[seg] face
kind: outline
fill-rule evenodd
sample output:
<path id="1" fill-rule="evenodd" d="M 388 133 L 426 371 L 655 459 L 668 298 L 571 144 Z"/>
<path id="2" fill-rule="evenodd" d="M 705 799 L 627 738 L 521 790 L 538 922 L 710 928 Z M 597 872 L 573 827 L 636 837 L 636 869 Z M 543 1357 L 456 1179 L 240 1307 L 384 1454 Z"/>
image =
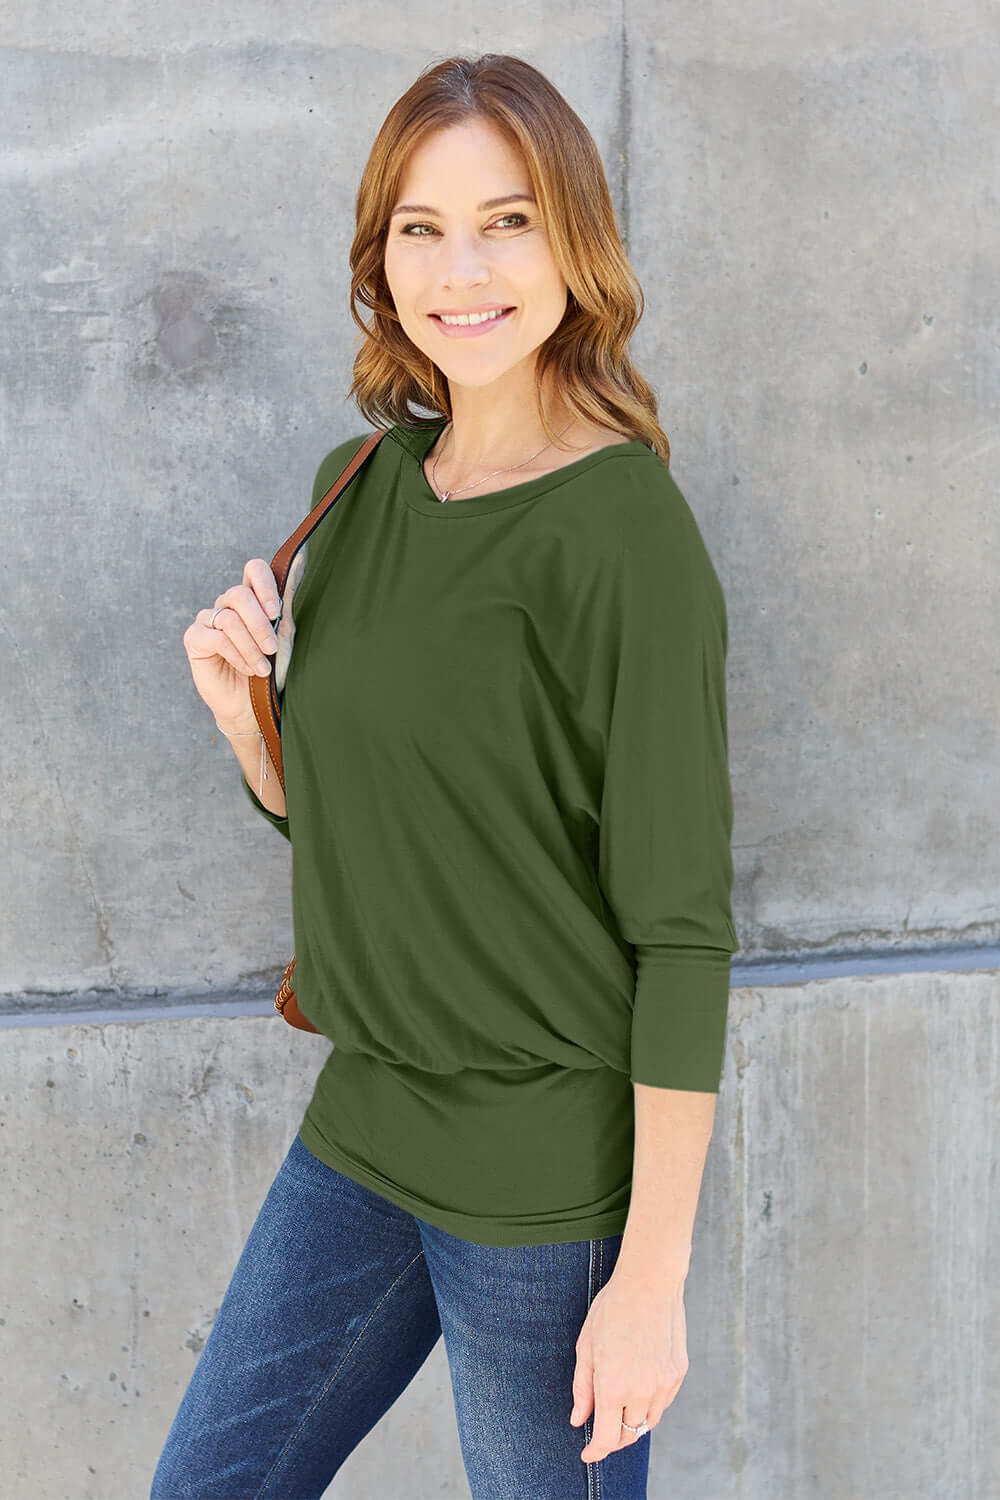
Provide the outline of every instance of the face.
<path id="1" fill-rule="evenodd" d="M 565 312 L 568 286 L 555 264 L 524 160 L 490 121 L 475 119 L 435 132 L 412 151 L 393 207 L 411 206 L 391 215 L 385 252 L 385 275 L 404 333 L 435 363 L 450 382 L 473 387 L 487 386 L 523 362 L 532 365 L 534 352 L 560 324 Z M 513 308 L 510 312 L 478 326 L 446 327 L 437 314 Z"/>

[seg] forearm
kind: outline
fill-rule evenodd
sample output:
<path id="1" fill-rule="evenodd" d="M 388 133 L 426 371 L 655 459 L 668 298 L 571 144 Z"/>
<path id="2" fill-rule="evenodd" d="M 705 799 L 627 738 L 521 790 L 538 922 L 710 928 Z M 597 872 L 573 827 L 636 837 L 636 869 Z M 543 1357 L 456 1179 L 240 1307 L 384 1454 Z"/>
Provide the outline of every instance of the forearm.
<path id="1" fill-rule="evenodd" d="M 707 1151 L 713 1128 L 717 1095 L 634 1083 L 635 1133 L 632 1192 L 618 1261 L 655 1279 L 665 1275 L 688 1275 L 695 1217 Z"/>
<path id="2" fill-rule="evenodd" d="M 261 752 L 263 740 L 259 730 L 254 731 L 249 724 L 244 723 L 236 726 L 217 726 L 227 739 L 252 789 L 266 808 L 280 817 L 287 816 L 286 798 L 281 783 L 266 747 L 264 747 L 264 772 L 263 789 L 261 789 Z"/>

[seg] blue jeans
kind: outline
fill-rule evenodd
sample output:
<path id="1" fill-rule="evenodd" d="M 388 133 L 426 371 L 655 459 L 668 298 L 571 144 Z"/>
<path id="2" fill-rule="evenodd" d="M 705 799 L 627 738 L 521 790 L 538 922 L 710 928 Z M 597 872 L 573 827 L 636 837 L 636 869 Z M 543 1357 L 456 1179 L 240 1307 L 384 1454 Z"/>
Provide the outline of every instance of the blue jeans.
<path id="1" fill-rule="evenodd" d="M 651 1432 L 589 1465 L 579 1457 L 593 1430 L 593 1413 L 581 1426 L 570 1426 L 576 1341 L 591 1303 L 614 1269 L 623 1236 L 530 1246 L 490 1247 L 463 1240 L 412 1215 L 318 1160 L 296 1135 L 260 1209 L 167 1437 L 152 1483 L 151 1500 L 319 1500 L 344 1461 L 408 1385 L 443 1333 L 464 1465 L 474 1500 L 645 1500 Z"/>

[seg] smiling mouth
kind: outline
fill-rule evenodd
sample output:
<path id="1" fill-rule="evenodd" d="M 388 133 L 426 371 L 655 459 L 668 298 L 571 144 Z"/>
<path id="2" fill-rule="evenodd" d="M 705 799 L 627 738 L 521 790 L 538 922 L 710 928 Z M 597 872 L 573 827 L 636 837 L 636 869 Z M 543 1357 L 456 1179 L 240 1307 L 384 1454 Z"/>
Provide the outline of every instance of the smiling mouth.
<path id="1" fill-rule="evenodd" d="M 447 323 L 440 315 L 431 313 L 429 317 L 440 325 L 445 332 L 474 333 L 488 329 L 505 321 L 508 316 L 515 310 L 514 306 L 503 309 L 498 315 L 468 323 Z"/>

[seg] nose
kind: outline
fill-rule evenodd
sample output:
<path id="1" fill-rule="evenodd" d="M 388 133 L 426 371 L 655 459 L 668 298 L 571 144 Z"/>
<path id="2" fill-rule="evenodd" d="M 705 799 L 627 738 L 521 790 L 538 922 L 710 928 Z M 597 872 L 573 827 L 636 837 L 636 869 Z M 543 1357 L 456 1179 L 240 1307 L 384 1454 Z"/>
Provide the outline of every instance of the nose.
<path id="1" fill-rule="evenodd" d="M 458 233 L 448 237 L 445 243 L 441 269 L 445 288 L 459 288 L 480 286 L 488 281 L 490 274 L 488 265 L 483 253 L 483 248 L 476 235 Z"/>

